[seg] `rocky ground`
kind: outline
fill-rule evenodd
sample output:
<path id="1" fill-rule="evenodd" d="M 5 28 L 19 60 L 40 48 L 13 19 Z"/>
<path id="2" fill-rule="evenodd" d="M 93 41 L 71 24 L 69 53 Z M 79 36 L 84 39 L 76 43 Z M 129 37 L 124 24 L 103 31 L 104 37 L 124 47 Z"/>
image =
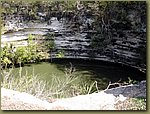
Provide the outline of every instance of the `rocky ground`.
<path id="1" fill-rule="evenodd" d="M 43 101 L 33 96 L 23 92 L 18 92 L 16 91 L 3 88 L 1 88 L 1 109 L 4 110 L 126 110 L 127 104 L 130 101 L 127 99 L 132 98 L 141 97 L 146 99 L 146 81 L 143 81 L 138 84 L 125 86 L 109 89 L 96 93 L 85 95 L 80 95 L 75 97 L 62 99 L 54 100 L 53 102 Z"/>

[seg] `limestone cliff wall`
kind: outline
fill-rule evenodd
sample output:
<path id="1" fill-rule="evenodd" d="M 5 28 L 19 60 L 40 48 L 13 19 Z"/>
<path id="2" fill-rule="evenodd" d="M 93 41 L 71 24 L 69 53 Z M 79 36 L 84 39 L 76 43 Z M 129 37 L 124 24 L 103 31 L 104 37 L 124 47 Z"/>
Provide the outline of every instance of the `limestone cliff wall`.
<path id="1" fill-rule="evenodd" d="M 92 6 L 97 5 L 98 11 L 89 5 L 88 8 L 84 3 L 80 4 L 87 7 L 81 9 L 77 9 L 68 11 L 60 11 L 55 9 L 55 11 L 50 10 L 47 6 L 43 6 L 41 10 L 37 8 L 38 12 L 34 12 L 33 8 L 29 4 L 17 6 L 17 4 L 4 2 L 2 6 L 6 9 L 16 8 L 18 11 L 20 8 L 20 12 L 8 14 L 3 12 L 2 14 L 2 18 L 5 22 L 5 26 L 7 26 L 8 30 L 14 31 L 18 27 L 25 26 L 30 21 L 38 20 L 41 23 L 48 23 L 43 25 L 49 30 L 48 26 L 52 26 L 56 25 L 57 30 L 54 30 L 55 37 L 54 40 L 56 46 L 52 56 L 56 58 L 56 54 L 63 50 L 64 56 L 66 58 L 80 58 L 95 59 L 125 64 L 136 67 L 142 71 L 146 72 L 146 16 L 146 2 L 117 2 L 107 3 L 106 9 L 99 7 L 105 5 L 103 4 L 90 3 L 94 5 Z M 22 9 L 26 9 L 23 13 Z M 34 6 L 38 6 L 38 3 Z M 57 19 L 53 19 L 54 16 Z M 33 24 L 33 27 L 37 26 Z M 47 9 L 46 11 L 43 9 Z M 11 27 L 9 26 L 11 23 Z"/>

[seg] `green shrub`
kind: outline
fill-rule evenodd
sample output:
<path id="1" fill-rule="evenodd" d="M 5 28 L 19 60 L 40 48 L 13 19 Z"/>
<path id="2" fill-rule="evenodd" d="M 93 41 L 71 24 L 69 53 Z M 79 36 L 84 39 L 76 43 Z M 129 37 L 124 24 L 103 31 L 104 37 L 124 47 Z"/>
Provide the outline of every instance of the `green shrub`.
<path id="1" fill-rule="evenodd" d="M 28 46 L 14 47 L 14 45 L 12 44 L 9 45 L 7 42 L 6 46 L 3 47 L 1 51 L 2 52 L 1 57 L 1 63 L 4 67 L 5 66 L 12 64 L 20 64 L 20 63 L 24 64 L 30 62 L 35 62 L 40 60 L 41 55 L 37 52 L 37 48 L 38 48 L 36 43 L 33 42 L 34 35 L 33 37 L 33 35 L 29 35 L 28 38 L 28 42 L 27 40 Z"/>
<path id="2" fill-rule="evenodd" d="M 56 58 L 63 58 L 64 56 L 64 51 L 63 50 L 59 51 L 56 55 Z"/>

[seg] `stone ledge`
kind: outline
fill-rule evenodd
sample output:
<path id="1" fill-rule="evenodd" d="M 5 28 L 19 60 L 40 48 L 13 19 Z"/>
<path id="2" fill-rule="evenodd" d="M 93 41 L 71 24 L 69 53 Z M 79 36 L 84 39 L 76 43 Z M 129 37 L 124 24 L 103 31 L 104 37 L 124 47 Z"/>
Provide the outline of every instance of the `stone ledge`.
<path id="1" fill-rule="evenodd" d="M 124 86 L 111 89 L 109 89 L 96 93 L 84 95 L 80 95 L 75 97 L 69 98 L 59 99 L 51 103 L 47 102 L 48 101 L 43 101 L 33 96 L 23 92 L 19 92 L 3 88 L 1 90 L 1 109 L 4 110 L 118 110 L 115 108 L 115 104 L 120 101 L 122 102 L 131 97 L 141 97 L 146 98 L 146 81 L 141 81 L 139 84 Z M 7 104 L 6 102 L 7 100 Z"/>

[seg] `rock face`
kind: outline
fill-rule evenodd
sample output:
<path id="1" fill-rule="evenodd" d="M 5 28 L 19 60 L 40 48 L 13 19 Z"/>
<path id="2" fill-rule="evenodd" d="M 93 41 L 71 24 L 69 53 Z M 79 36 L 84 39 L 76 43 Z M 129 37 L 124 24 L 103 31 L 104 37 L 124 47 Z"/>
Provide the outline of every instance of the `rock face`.
<path id="1" fill-rule="evenodd" d="M 104 92 L 108 94 L 113 94 L 115 96 L 119 96 L 120 94 L 124 96 L 125 97 L 130 97 L 134 98 L 135 97 L 139 97 L 146 98 L 146 81 L 142 81 L 138 84 L 132 85 L 124 86 L 117 88 L 109 89 Z"/>
<path id="2" fill-rule="evenodd" d="M 16 91 L 10 90 L 3 88 L 1 90 L 1 109 L 4 110 L 117 110 L 115 105 L 119 102 L 121 101 L 122 102 L 129 98 L 141 97 L 146 98 L 146 81 L 143 81 L 138 84 L 135 85 L 131 85 L 109 89 L 96 93 L 85 95 L 80 95 L 75 97 L 62 99 L 57 100 L 51 103 L 38 99 L 33 96 L 26 93 L 21 93 Z"/>
<path id="3" fill-rule="evenodd" d="M 94 35 L 93 30 L 90 34 L 90 31 L 76 32 L 66 27 L 68 25 L 64 25 L 64 23 L 57 21 L 56 18 L 52 18 L 51 21 L 51 25 L 37 23 L 28 24 L 24 25 L 24 27 L 20 31 L 2 35 L 2 42 L 8 41 L 12 41 L 26 39 L 28 35 L 29 34 L 40 35 L 44 35 L 48 33 L 52 33 L 56 35 L 54 37 L 55 49 L 52 54 L 53 58 L 55 58 L 58 52 L 63 50 L 64 54 L 64 58 L 75 58 L 92 59 L 101 60 L 119 63 L 125 64 L 136 67 L 140 69 L 144 69 L 146 68 L 145 63 L 146 60 L 144 60 L 146 55 L 145 49 L 146 43 L 146 32 L 142 31 L 135 31 L 137 32 L 131 31 L 125 31 L 117 32 L 113 32 L 114 36 L 112 40 L 103 50 L 99 49 L 93 49 L 90 44 L 91 44 L 91 36 Z M 119 34 L 123 34 L 123 37 L 119 37 Z M 49 32 L 50 29 L 53 32 Z M 36 25 L 36 27 L 33 26 Z M 123 38 L 126 37 L 126 39 Z M 11 40 L 10 38 L 11 35 Z"/>
<path id="4" fill-rule="evenodd" d="M 6 34 L 2 35 L 2 41 L 8 41 L 20 39 L 26 39 L 28 34 L 43 35 L 48 34 L 46 33 L 54 34 L 55 50 L 51 53 L 53 58 L 56 58 L 56 55 L 63 50 L 64 58 L 76 58 L 91 59 L 95 59 L 107 61 L 124 64 L 135 67 L 145 72 L 146 72 L 146 9 L 140 10 L 137 4 L 137 8 L 129 9 L 131 10 L 122 9 L 126 14 L 123 20 L 119 20 L 109 19 L 111 26 L 111 30 L 107 31 L 103 31 L 102 28 L 99 29 L 87 27 L 91 25 L 91 24 L 96 23 L 94 19 L 94 15 L 90 14 L 90 16 L 85 13 L 84 16 L 80 15 L 79 20 L 81 24 L 80 25 L 75 21 L 69 21 L 67 17 L 62 19 L 58 21 L 56 14 L 54 15 L 46 21 L 42 21 L 41 18 L 45 20 L 46 16 L 44 12 L 38 12 L 39 18 L 35 19 L 39 21 L 39 23 L 25 23 L 22 18 L 25 18 L 19 14 L 18 18 L 17 15 L 13 15 L 5 16 L 6 25 L 7 31 L 11 31 L 14 33 Z M 96 38 L 101 45 L 93 48 L 92 44 L 93 42 L 93 38 Z M 99 26 L 103 26 L 105 29 L 109 29 L 103 25 L 107 19 L 102 23 L 98 22 Z M 108 38 L 107 37 L 109 33 L 112 37 Z M 102 32 L 107 32 L 104 34 L 99 34 Z M 10 36 L 12 37 L 10 40 Z M 74 15 L 76 14 L 71 14 Z"/>

